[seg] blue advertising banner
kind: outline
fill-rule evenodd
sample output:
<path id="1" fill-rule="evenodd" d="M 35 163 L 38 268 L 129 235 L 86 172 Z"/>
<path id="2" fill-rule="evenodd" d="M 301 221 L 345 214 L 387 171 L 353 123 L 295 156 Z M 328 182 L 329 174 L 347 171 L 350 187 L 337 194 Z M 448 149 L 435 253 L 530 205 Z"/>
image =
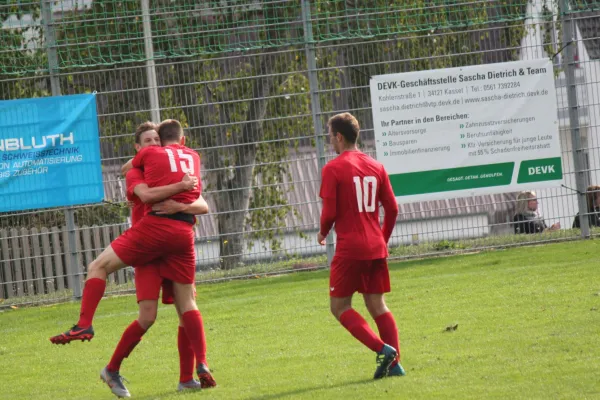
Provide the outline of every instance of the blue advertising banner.
<path id="1" fill-rule="evenodd" d="M 104 197 L 101 166 L 98 125 L 95 93 L 65 96 L 0 101 L 0 212 L 74 205 L 101 202 Z"/>

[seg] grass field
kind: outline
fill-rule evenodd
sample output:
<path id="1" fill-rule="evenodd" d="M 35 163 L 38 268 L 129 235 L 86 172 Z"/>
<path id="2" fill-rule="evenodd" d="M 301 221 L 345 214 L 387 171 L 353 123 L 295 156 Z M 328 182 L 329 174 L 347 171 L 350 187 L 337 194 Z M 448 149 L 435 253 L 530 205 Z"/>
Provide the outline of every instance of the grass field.
<path id="1" fill-rule="evenodd" d="M 207 329 L 209 363 L 220 386 L 198 393 L 176 394 L 178 374 L 175 310 L 161 305 L 158 320 L 128 360 L 124 361 L 121 373 L 131 381 L 127 386 L 135 399 L 251 399 L 308 398 L 316 399 L 435 398 L 494 398 L 585 399 L 600 398 L 600 272 L 598 260 L 600 241 L 594 240 L 487 252 L 469 255 L 397 263 L 390 266 L 393 291 L 387 298 L 399 324 L 406 377 L 372 381 L 375 355 L 354 340 L 329 314 L 327 271 L 298 273 L 284 276 L 198 286 L 198 301 Z M 47 338 L 71 326 L 77 319 L 79 303 L 11 310 L 0 313 L 0 399 L 109 399 L 113 396 L 97 376 L 107 362 L 124 328 L 137 316 L 134 296 L 103 299 L 95 320 L 96 338 L 90 343 L 77 342 L 67 346 L 52 346 Z M 445 332 L 446 326 L 458 324 L 457 331 Z M 356 309 L 366 311 L 357 297 Z"/>

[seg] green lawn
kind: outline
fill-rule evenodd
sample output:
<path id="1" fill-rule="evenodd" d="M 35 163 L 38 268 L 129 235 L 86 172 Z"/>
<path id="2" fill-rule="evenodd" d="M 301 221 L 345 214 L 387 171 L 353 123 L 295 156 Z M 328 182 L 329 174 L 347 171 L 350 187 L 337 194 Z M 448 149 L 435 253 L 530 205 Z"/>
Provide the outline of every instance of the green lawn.
<path id="1" fill-rule="evenodd" d="M 496 251 L 460 256 L 404 262 L 390 265 L 393 291 L 387 298 L 399 325 L 406 377 L 372 381 L 375 355 L 354 340 L 329 314 L 327 271 L 298 273 L 293 275 L 198 286 L 198 301 L 207 329 L 209 362 L 219 387 L 199 393 L 176 394 L 178 374 L 176 339 L 177 321 L 173 307 L 161 306 L 158 320 L 128 360 L 124 361 L 121 372 L 130 380 L 128 387 L 135 399 L 181 399 L 185 398 L 230 399 L 329 398 L 333 399 L 416 398 L 505 398 L 573 399 L 600 398 L 600 294 L 599 241 L 595 240 Z M 11 310 L 0 313 L 0 399 L 109 399 L 113 396 L 97 376 L 107 362 L 124 328 L 137 316 L 134 296 L 103 299 L 95 320 L 96 337 L 93 341 L 53 347 L 47 337 L 66 329 L 77 320 L 79 303 Z M 457 331 L 445 332 L 446 326 L 458 324 Z M 364 314 L 365 309 L 357 297 L 356 308 Z"/>

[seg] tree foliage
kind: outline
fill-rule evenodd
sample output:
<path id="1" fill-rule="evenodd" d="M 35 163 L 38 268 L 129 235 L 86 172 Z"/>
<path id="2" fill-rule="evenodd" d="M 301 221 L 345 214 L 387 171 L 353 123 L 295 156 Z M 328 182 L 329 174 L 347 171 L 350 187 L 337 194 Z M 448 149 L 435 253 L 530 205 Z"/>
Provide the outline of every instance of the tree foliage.
<path id="1" fill-rule="evenodd" d="M 309 145 L 314 132 L 300 1 L 252 2 L 233 0 L 199 2 L 192 0 L 151 0 L 151 19 L 161 113 L 161 118 L 178 118 L 187 129 L 190 145 L 200 150 L 206 175 L 205 195 L 215 199 L 220 246 L 221 269 L 231 269 L 240 264 L 246 245 L 257 239 L 263 240 L 273 250 L 281 250 L 280 234 L 286 230 L 286 217 L 298 211 L 288 203 L 286 192 L 292 190 L 288 160 L 300 145 Z M 523 23 L 526 1 L 502 0 L 474 8 L 470 3 L 390 0 L 315 0 L 312 4 L 314 38 L 319 44 L 316 49 L 318 75 L 319 95 L 323 126 L 328 114 L 354 109 L 363 127 L 371 126 L 369 80 L 374 75 L 515 60 L 524 31 Z M 61 22 L 55 25 L 62 94 L 97 91 L 104 163 L 105 168 L 117 167 L 133 154 L 132 143 L 135 126 L 150 118 L 144 51 L 144 34 L 139 0 L 94 0 L 90 7 L 63 13 Z M 45 51 L 23 51 L 23 31 L 0 29 L 2 43 L 9 43 L 12 51 L 0 53 L 0 65 L 9 65 L 0 71 L 1 98 L 35 97 L 49 94 L 48 77 L 36 78 L 36 71 L 47 71 Z M 40 9 L 33 4 L 28 10 L 16 0 L 9 0 L 14 7 L 0 9 L 0 21 L 13 14 L 40 16 Z M 122 220 L 124 209 L 94 210 L 103 219 L 93 220 L 81 215 L 77 222 L 111 223 Z M 6 82 L 6 72 L 27 71 L 29 79 Z"/>
<path id="2" fill-rule="evenodd" d="M 8 0 L 9 4 L 0 8 L 0 21 L 4 21 L 4 28 L 0 30 L 0 85 L 0 99 L 5 100 L 49 96 L 51 92 L 46 44 L 44 40 L 44 24 L 41 19 L 42 11 L 38 2 L 20 2 L 16 0 Z M 56 226 L 62 228 L 65 224 L 65 210 L 50 209 L 7 213 L 0 213 L 1 227 L 13 227 L 36 228 Z M 80 226 L 100 225 L 122 223 L 128 215 L 127 204 L 113 204 L 111 205 L 96 205 L 75 208 L 74 213 L 75 223 Z M 83 84 L 78 84 L 73 75 L 64 74 L 59 78 L 64 94 L 90 92 L 94 90 Z M 65 34 L 58 29 L 57 35 Z"/>

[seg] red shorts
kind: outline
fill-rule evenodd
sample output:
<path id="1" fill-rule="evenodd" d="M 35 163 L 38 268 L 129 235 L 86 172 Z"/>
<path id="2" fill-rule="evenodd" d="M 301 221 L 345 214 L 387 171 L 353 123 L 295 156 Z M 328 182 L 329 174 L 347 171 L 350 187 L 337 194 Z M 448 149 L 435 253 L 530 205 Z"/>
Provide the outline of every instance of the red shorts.
<path id="1" fill-rule="evenodd" d="M 346 259 L 334 256 L 331 266 L 330 275 L 330 297 L 347 297 L 351 296 L 356 292 L 364 294 L 378 294 L 390 292 L 390 283 L 387 259 L 365 260 L 356 260 Z"/>
<path id="2" fill-rule="evenodd" d="M 160 265 L 156 264 L 152 264 L 141 267 L 135 267 L 135 281 L 137 302 L 148 300 L 158 300 L 162 286 L 162 304 L 173 304 L 174 302 L 173 282 L 171 280 L 165 279 L 160 275 Z"/>
<path id="3" fill-rule="evenodd" d="M 159 264 L 158 262 L 152 263 L 154 261 L 160 259 L 160 273 L 162 277 L 179 283 L 190 284 L 195 282 L 195 275 L 196 263 L 194 242 L 195 236 L 192 225 L 186 222 L 151 215 L 147 215 L 131 228 L 127 230 L 110 244 L 116 254 L 125 264 L 138 266 L 143 269 L 152 264 Z"/>

